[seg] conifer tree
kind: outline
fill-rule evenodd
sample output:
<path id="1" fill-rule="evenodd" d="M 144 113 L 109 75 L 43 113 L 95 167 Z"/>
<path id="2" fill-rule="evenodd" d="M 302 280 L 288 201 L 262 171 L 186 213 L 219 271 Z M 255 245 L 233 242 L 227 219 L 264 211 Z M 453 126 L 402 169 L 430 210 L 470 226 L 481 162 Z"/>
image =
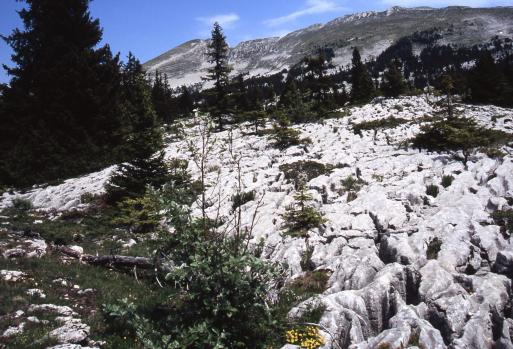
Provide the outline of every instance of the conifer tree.
<path id="1" fill-rule="evenodd" d="M 470 100 L 475 103 L 489 103 L 501 105 L 513 105 L 513 87 L 509 84 L 505 74 L 501 70 L 489 51 L 485 51 L 481 55 L 476 64 L 469 77 L 469 85 L 471 92 Z"/>
<path id="2" fill-rule="evenodd" d="M 156 70 L 151 91 L 151 97 L 153 106 L 158 117 L 160 121 L 168 123 L 174 119 L 173 118 L 171 106 L 172 102 L 172 97 L 171 92 L 168 85 L 167 78 L 157 71 Z"/>
<path id="3" fill-rule="evenodd" d="M 179 113 L 182 117 L 186 117 L 190 116 L 193 111 L 194 107 L 194 102 L 188 88 L 185 85 L 181 87 L 181 93 L 179 97 L 178 98 L 178 103 L 177 101 Z"/>
<path id="4" fill-rule="evenodd" d="M 400 62 L 396 61 L 391 61 L 388 67 L 383 76 L 383 80 L 382 84 L 381 89 L 383 93 L 386 97 L 397 97 L 402 94 L 406 91 L 406 84 L 402 73 L 400 69 Z"/>
<path id="5" fill-rule="evenodd" d="M 298 87 L 294 79 L 288 80 L 284 91 L 281 97 L 278 105 L 282 111 L 286 114 L 286 118 L 295 123 L 302 122 L 306 122 L 312 119 L 312 113 L 308 105 L 303 100 L 302 92 Z"/>
<path id="6" fill-rule="evenodd" d="M 375 93 L 374 85 L 371 77 L 367 69 L 363 63 L 362 63 L 360 54 L 358 49 L 355 47 L 353 51 L 352 63 L 351 78 L 352 87 L 351 90 L 351 101 L 354 103 L 363 103 L 367 102 L 371 100 Z"/>
<path id="7" fill-rule="evenodd" d="M 335 88 L 332 79 L 327 73 L 328 70 L 334 67 L 331 61 L 331 57 L 326 54 L 325 49 L 320 48 L 315 56 L 306 58 L 307 70 L 311 78 L 312 99 L 316 101 L 317 107 L 326 106 L 331 106 L 329 95 L 331 90 Z"/>
<path id="8" fill-rule="evenodd" d="M 0 122 L 5 130 L 17 130 L 2 135 L 0 142 L 0 167 L 5 170 L 3 181 L 13 185 L 25 185 L 75 175 L 100 168 L 119 160 L 122 156 L 119 147 L 125 137 L 123 116 L 121 112 L 120 77 L 118 57 L 113 57 L 108 45 L 95 49 L 102 36 L 99 21 L 91 18 L 88 10 L 89 0 L 25 0 L 27 6 L 19 12 L 25 29 L 15 29 L 11 35 L 2 38 L 13 48 L 12 59 L 16 66 L 11 68 L 3 66 L 11 77 L 10 85 L 4 92 L 5 106 Z"/>
<path id="9" fill-rule="evenodd" d="M 211 33 L 211 39 L 208 47 L 209 63 L 214 65 L 208 69 L 208 73 L 205 79 L 211 81 L 213 81 L 214 85 L 213 91 L 214 99 L 213 105 L 209 108 L 212 116 L 217 122 L 219 130 L 223 130 L 223 118 L 228 112 L 228 93 L 227 89 L 229 82 L 229 75 L 231 68 L 228 64 L 228 58 L 229 48 L 222 30 L 221 26 L 216 22 Z"/>
<path id="10" fill-rule="evenodd" d="M 146 79 L 140 63 L 133 55 L 129 54 L 127 63 L 123 65 L 122 91 L 127 101 L 124 105 L 124 112 L 129 118 L 131 127 L 129 136 L 127 140 L 127 152 L 132 155 L 131 160 L 118 166 L 117 172 L 111 178 L 107 186 L 108 201 L 115 203 L 125 198 L 136 198 L 144 195 L 147 185 L 159 188 L 168 180 L 168 170 L 164 161 L 163 140 L 155 112 L 151 102 L 151 91 L 149 83 Z"/>

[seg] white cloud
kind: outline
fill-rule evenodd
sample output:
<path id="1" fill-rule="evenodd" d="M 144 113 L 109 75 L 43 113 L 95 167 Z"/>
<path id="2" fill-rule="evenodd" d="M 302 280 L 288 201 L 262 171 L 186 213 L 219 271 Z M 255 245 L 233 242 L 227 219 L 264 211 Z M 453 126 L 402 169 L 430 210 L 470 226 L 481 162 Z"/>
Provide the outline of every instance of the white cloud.
<path id="1" fill-rule="evenodd" d="M 302 9 L 298 10 L 283 16 L 266 20 L 264 22 L 265 25 L 272 27 L 278 26 L 287 23 L 291 22 L 301 17 L 316 14 L 326 13 L 333 12 L 338 12 L 346 9 L 339 6 L 335 1 L 331 0 L 306 0 L 306 6 Z"/>
<path id="2" fill-rule="evenodd" d="M 228 29 L 232 27 L 240 18 L 236 13 L 231 13 L 227 14 L 221 14 L 208 17 L 200 17 L 196 18 L 196 20 L 205 24 L 206 25 L 211 26 L 216 22 L 220 24 L 224 29 Z"/>
<path id="3" fill-rule="evenodd" d="M 493 1 L 487 0 L 459 0 L 454 1 L 450 0 L 382 0 L 382 3 L 389 5 L 394 5 L 408 7 L 422 6 L 439 7 L 454 5 L 475 7 L 479 7 L 491 5 Z"/>

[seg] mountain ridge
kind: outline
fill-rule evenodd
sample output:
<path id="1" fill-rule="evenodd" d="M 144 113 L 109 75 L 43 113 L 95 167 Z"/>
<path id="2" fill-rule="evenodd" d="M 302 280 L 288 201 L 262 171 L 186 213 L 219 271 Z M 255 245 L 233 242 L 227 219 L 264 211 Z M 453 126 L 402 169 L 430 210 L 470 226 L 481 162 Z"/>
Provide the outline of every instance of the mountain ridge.
<path id="1" fill-rule="evenodd" d="M 259 38 L 241 42 L 230 48 L 229 61 L 233 68 L 233 75 L 246 72 L 250 76 L 269 75 L 289 68 L 318 47 L 330 47 L 334 49 L 335 56 L 333 62 L 336 67 L 343 67 L 350 62 L 351 48 L 355 46 L 359 47 L 364 59 L 375 57 L 399 38 L 410 35 L 417 31 L 422 31 L 437 28 L 444 34 L 441 43 L 462 46 L 470 46 L 488 41 L 496 36 L 510 39 L 513 35 L 513 6 L 505 6 L 482 8 L 476 8 L 461 6 L 451 6 L 443 8 L 415 7 L 409 8 L 396 6 L 383 11 L 370 11 L 351 14 L 336 18 L 323 24 L 315 24 L 292 32 L 282 37 Z M 151 75 L 157 70 L 167 75 L 171 86 L 203 84 L 201 79 L 208 67 L 207 46 L 208 40 L 194 39 L 179 45 L 144 63 L 145 70 Z"/>

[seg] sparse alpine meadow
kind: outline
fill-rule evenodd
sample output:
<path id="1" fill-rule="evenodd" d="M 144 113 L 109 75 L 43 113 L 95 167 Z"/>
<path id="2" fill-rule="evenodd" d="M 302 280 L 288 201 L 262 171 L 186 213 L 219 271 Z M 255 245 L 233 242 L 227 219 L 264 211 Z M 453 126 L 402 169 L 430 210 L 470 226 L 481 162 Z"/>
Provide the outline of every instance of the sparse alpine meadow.
<path id="1" fill-rule="evenodd" d="M 211 206 L 204 208 L 209 219 L 216 220 L 220 232 L 249 231 L 248 245 L 260 249 L 260 259 L 281 267 L 282 284 L 271 290 L 270 300 L 279 303 L 285 333 L 275 333 L 278 343 L 299 341 L 297 331 L 309 338 L 319 337 L 319 348 L 394 348 L 416 346 L 422 348 L 487 348 L 494 342 L 509 345 L 511 297 L 512 244 L 511 240 L 513 165 L 510 142 L 491 149 L 475 147 L 465 164 L 457 152 L 431 152 L 412 148 L 411 142 L 424 126 L 435 122 L 443 97 L 426 96 L 379 99 L 363 106 L 341 109 L 336 117 L 292 127 L 312 142 L 278 150 L 269 140 L 270 124 L 257 136 L 248 124 L 211 135 L 209 152 L 204 160 L 206 195 Z M 112 223 L 101 199 L 112 168 L 54 185 L 25 191 L 2 194 L 2 321 L 2 342 L 20 348 L 38 338 L 38 347 L 76 343 L 90 347 L 123 348 L 139 347 L 137 331 L 114 329 L 101 308 L 123 300 L 147 309 L 169 296 L 157 271 L 119 266 L 111 260 L 113 269 L 80 261 L 84 255 L 122 255 L 152 258 L 164 240 L 159 235 L 174 234 L 173 229 L 145 235 Z M 202 176 L 194 147 L 201 144 L 203 118 L 194 118 L 177 126 L 183 131 L 169 136 L 165 159 L 184 159 L 193 182 Z M 455 110 L 482 125 L 491 125 L 494 130 L 512 132 L 513 110 L 498 107 L 455 104 Z M 308 204 L 324 218 L 315 227 L 299 224 L 296 231 L 287 230 L 284 215 L 294 204 L 298 181 L 303 181 L 309 197 Z M 402 121 L 387 127 L 361 130 L 361 125 L 386 125 L 390 117 Z M 191 216 L 202 217 L 202 206 L 193 202 Z M 313 334 L 304 334 L 302 323 L 315 323 Z M 240 208 L 240 224 L 230 218 Z M 64 248 L 77 252 L 76 257 Z"/>

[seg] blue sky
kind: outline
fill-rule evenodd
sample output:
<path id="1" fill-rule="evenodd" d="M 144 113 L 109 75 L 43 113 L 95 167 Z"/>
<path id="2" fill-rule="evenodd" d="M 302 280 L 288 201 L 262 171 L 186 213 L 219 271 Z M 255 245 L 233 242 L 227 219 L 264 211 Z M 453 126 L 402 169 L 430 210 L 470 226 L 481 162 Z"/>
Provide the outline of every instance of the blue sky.
<path id="1" fill-rule="evenodd" d="M 124 57 L 130 50 L 143 62 L 152 58 L 190 39 L 208 37 L 213 22 L 217 20 L 225 30 L 230 46 L 249 39 L 271 36 L 281 36 L 293 30 L 317 23 L 322 23 L 334 18 L 351 13 L 370 10 L 383 10 L 393 5 L 408 6 L 427 6 L 440 7 L 448 5 L 487 6 L 512 5 L 512 0 L 463 0 L 459 1 L 443 0 L 378 0 L 360 1 L 338 0 L 155 0 L 96 0 L 91 3 L 91 13 L 94 18 L 99 18 L 103 29 L 103 42 L 109 43 L 114 52 L 121 52 Z M 21 27 L 21 22 L 16 12 L 24 4 L 13 0 L 0 0 L 0 34 L 7 35 L 16 27 Z M 0 45 L 0 63 L 10 64 L 10 48 L 2 41 Z M 8 78 L 3 69 L 0 69 L 0 82 L 7 82 Z"/>

